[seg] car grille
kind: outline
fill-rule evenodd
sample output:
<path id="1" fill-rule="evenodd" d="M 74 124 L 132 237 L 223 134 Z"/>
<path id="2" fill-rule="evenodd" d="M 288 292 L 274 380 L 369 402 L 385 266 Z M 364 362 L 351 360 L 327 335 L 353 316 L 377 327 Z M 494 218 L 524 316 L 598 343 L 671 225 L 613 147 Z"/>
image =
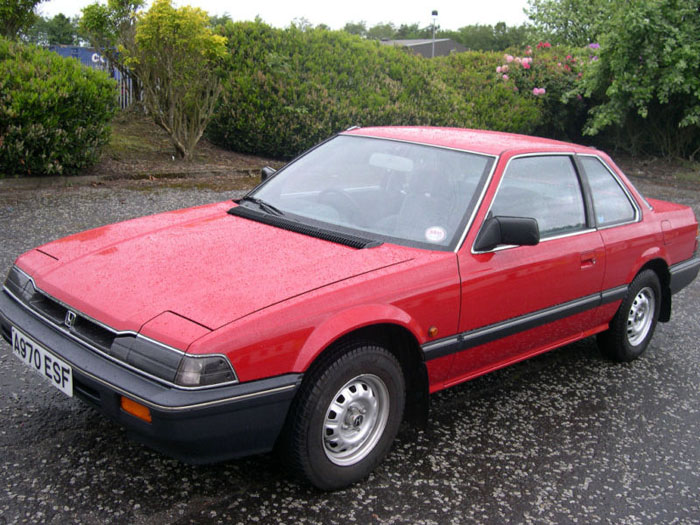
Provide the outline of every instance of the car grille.
<path id="1" fill-rule="evenodd" d="M 32 280 L 18 268 L 12 267 L 5 282 L 5 289 L 29 309 L 51 325 L 83 343 L 89 348 L 155 379 L 163 380 L 169 384 L 174 382 L 183 352 L 165 346 L 131 332 L 118 332 L 105 326 L 70 308 L 36 288 Z"/>
<path id="2" fill-rule="evenodd" d="M 5 284 L 9 291 L 36 312 L 40 314 L 52 323 L 70 332 L 74 336 L 108 354 L 117 334 L 113 331 L 68 308 L 59 302 L 36 289 L 30 281 L 20 288 L 23 279 L 12 278 L 12 271 Z"/>

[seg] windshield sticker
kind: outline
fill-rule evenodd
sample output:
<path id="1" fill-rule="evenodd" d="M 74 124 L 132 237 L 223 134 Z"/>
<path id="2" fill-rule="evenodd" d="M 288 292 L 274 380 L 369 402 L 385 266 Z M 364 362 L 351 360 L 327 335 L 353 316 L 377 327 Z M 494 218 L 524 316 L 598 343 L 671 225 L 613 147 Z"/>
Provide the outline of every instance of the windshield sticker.
<path id="1" fill-rule="evenodd" d="M 446 237 L 446 231 L 444 228 L 437 226 L 433 226 L 426 229 L 425 233 L 425 237 L 427 241 L 434 243 L 438 243 L 444 241 Z"/>

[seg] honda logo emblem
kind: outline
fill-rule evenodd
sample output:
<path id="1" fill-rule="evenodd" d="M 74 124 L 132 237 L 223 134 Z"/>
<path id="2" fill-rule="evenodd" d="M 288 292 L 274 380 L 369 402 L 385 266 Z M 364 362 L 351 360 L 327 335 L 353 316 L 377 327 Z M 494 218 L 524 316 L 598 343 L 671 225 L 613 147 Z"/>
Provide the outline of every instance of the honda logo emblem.
<path id="1" fill-rule="evenodd" d="M 66 313 L 64 322 L 67 327 L 72 329 L 74 325 L 77 317 L 76 313 L 72 311 L 68 310 Z"/>

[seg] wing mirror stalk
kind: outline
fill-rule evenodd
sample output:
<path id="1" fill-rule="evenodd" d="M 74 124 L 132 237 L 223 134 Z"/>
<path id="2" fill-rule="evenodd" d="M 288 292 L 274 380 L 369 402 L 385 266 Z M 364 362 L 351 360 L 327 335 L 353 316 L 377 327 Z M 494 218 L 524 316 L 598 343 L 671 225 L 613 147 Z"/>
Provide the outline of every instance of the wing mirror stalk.
<path id="1" fill-rule="evenodd" d="M 263 182 L 272 177 L 276 172 L 276 170 L 271 167 L 267 166 L 261 169 L 261 182 Z"/>
<path id="2" fill-rule="evenodd" d="M 536 218 L 518 217 L 496 216 L 486 220 L 480 232 L 474 245 L 474 250 L 480 252 L 484 252 L 492 250 L 500 245 L 538 245 L 540 238 L 538 224 Z"/>

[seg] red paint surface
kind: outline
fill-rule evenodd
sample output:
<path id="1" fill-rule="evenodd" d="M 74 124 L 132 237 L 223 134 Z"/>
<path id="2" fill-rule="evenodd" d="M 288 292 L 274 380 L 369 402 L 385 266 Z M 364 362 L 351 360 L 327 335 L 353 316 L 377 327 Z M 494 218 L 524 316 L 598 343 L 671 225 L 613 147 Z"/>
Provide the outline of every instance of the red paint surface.
<path id="1" fill-rule="evenodd" d="M 629 283 L 640 268 L 654 258 L 670 265 L 691 257 L 698 225 L 690 208 L 651 199 L 651 211 L 633 187 L 629 188 L 644 216 L 638 223 L 486 254 L 470 253 L 507 159 L 517 153 L 545 151 L 596 154 L 609 163 L 627 185 L 628 181 L 606 155 L 588 148 L 550 140 L 501 133 L 431 128 L 366 128 L 348 132 L 501 155 L 490 186 L 458 253 L 436 252 L 387 244 L 375 248 L 358 250 L 226 214 L 231 201 L 166 213 L 95 229 L 49 243 L 20 257 L 17 262 L 45 292 L 117 330 L 134 330 L 169 345 L 197 354 L 220 353 L 228 355 L 242 381 L 306 370 L 316 357 L 336 339 L 365 326 L 390 324 L 401 327 L 420 344 L 429 343 L 428 329 L 435 326 L 440 338 L 471 330 Z M 431 392 L 604 329 L 618 306 L 611 304 L 428 363 Z"/>

